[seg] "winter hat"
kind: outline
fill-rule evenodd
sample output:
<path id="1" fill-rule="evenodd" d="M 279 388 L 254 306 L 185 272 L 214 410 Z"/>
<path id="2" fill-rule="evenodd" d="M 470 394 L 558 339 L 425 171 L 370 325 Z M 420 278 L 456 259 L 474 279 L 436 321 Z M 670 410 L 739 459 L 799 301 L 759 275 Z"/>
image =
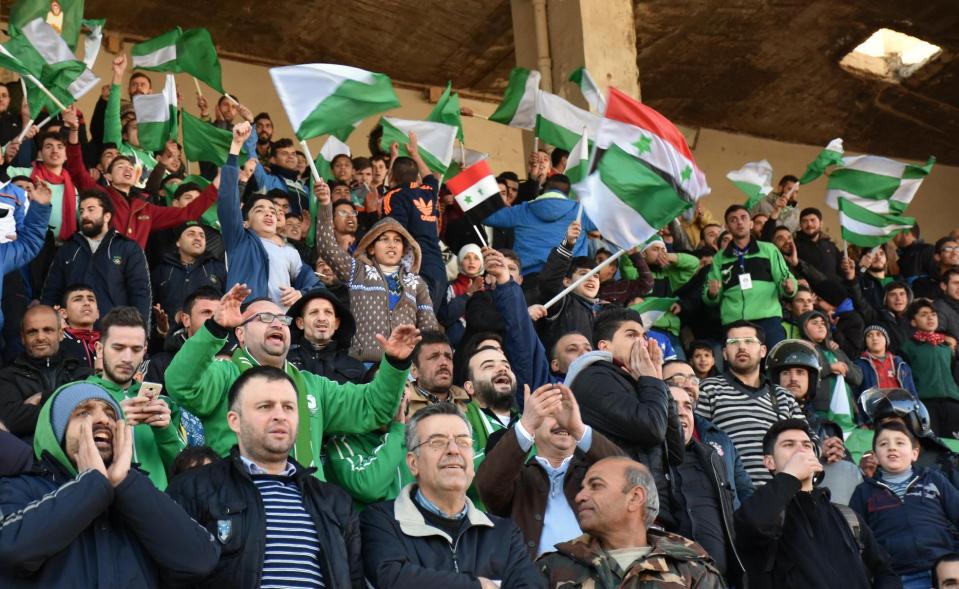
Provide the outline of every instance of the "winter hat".
<path id="1" fill-rule="evenodd" d="M 842 285 L 835 281 L 831 280 L 825 280 L 812 285 L 813 291 L 818 296 L 834 307 L 838 307 L 849 296 Z"/>
<path id="2" fill-rule="evenodd" d="M 643 243 L 642 252 L 644 252 L 651 247 L 657 244 L 663 244 L 665 247 L 665 243 L 662 237 L 658 234 L 655 234 Z"/>
<path id="3" fill-rule="evenodd" d="M 195 221 L 188 221 L 175 228 L 175 233 L 177 241 L 186 230 L 192 227 L 199 226 L 201 225 Z"/>
<path id="4" fill-rule="evenodd" d="M 50 410 L 50 419 L 53 432 L 58 442 L 62 444 L 69 419 L 75 408 L 84 401 L 95 399 L 101 400 L 107 403 L 113 408 L 118 419 L 124 414 L 118 404 L 103 387 L 92 383 L 84 382 L 78 382 L 63 387 L 59 390 L 53 400 Z"/>
<path id="5" fill-rule="evenodd" d="M 887 349 L 891 343 L 890 337 L 886 329 L 879 325 L 874 324 L 867 326 L 864 330 L 864 336 L 873 331 L 878 331 L 885 337 Z"/>
<path id="6" fill-rule="evenodd" d="M 467 254 L 472 253 L 479 257 L 481 265 L 480 268 L 479 275 L 483 274 L 485 270 L 485 262 L 482 254 L 481 249 L 478 245 L 472 243 L 468 243 L 461 248 L 457 256 L 458 264 L 458 270 L 462 273 L 463 260 Z"/>

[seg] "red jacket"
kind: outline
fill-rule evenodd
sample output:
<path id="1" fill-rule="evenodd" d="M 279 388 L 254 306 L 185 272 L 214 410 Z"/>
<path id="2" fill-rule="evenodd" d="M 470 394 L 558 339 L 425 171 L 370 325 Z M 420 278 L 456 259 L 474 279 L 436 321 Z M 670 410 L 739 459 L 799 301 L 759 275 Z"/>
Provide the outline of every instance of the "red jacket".
<path id="1" fill-rule="evenodd" d="M 176 227 L 190 220 L 197 220 L 216 200 L 217 190 L 212 184 L 202 191 L 199 197 L 183 208 L 169 207 L 155 205 L 147 201 L 143 192 L 130 197 L 112 187 L 105 188 L 97 183 L 89 174 L 83 162 L 80 144 L 68 144 L 65 168 L 70 174 L 78 190 L 97 190 L 107 195 L 111 201 L 114 209 L 111 224 L 121 235 L 137 242 L 141 248 L 145 248 L 150 232 Z"/>

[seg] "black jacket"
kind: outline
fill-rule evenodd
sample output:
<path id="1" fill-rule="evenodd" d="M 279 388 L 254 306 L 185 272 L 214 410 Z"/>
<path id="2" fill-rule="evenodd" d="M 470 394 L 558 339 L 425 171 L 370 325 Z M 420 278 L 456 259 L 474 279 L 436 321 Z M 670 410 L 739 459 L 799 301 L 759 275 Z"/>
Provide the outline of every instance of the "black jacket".
<path id="1" fill-rule="evenodd" d="M 7 427 L 10 432 L 31 444 L 41 406 L 57 388 L 66 383 L 82 380 L 94 372 L 85 362 L 75 358 L 66 357 L 60 352 L 47 359 L 34 359 L 22 353 L 10 364 L 0 370 L 0 419 Z M 37 392 L 42 393 L 40 403 L 35 405 L 23 402 Z"/>
<path id="2" fill-rule="evenodd" d="M 676 493 L 668 466 L 681 464 L 684 457 L 684 436 L 673 401 L 664 382 L 652 377 L 641 377 L 637 380 L 613 362 L 598 360 L 579 372 L 570 385 L 579 406 L 584 423 L 592 427 L 622 449 L 626 454 L 644 464 L 652 473 L 659 493 L 661 506 L 659 520 L 668 531 L 677 527 L 673 513 Z"/>
<path id="3" fill-rule="evenodd" d="M 779 473 L 746 500 L 735 514 L 737 548 L 744 561 L 750 589 L 836 589 L 891 589 L 901 587 L 899 578 L 891 572 L 888 555 L 877 542 L 867 525 L 859 518 L 859 538 L 855 536 L 852 528 L 841 511 L 831 503 L 828 489 L 818 488 L 809 493 L 801 492 L 801 482 L 790 474 Z"/>
<path id="4" fill-rule="evenodd" d="M 151 297 L 150 278 L 144 253 L 137 243 L 118 234 L 114 229 L 110 229 L 94 254 L 83 234 L 79 230 L 59 248 L 50 267 L 41 296 L 41 302 L 51 306 L 60 305 L 66 287 L 78 283 L 87 284 L 93 288 L 101 318 L 116 306 L 135 306 L 149 323 L 151 315 Z"/>
<path id="5" fill-rule="evenodd" d="M 571 332 L 582 333 L 587 339 L 592 340 L 592 325 L 595 314 L 593 302 L 571 292 L 561 299 L 550 311 L 546 318 L 541 321 L 539 335 L 546 349 L 550 349 L 560 337 Z M 551 251 L 539 275 L 539 303 L 543 305 L 566 287 L 563 283 L 572 262 L 572 251 L 560 245 Z"/>
<path id="6" fill-rule="evenodd" d="M 718 512 L 726 543 L 725 550 L 725 568 L 723 572 L 731 585 L 738 586 L 744 570 L 744 566 L 735 546 L 734 507 L 734 494 L 733 487 L 728 478 L 726 466 L 723 459 L 713 445 L 702 443 L 694 439 L 686 446 L 684 461 L 697 461 L 705 474 L 708 483 L 719 500 Z M 692 524 L 688 537 L 700 543 L 697 532 L 696 514 L 690 511 L 688 496 L 697 490 L 692 488 L 698 481 L 688 480 L 678 475 L 676 481 L 681 494 L 681 501 L 685 507 L 687 515 L 682 519 L 686 519 Z"/>
<path id="7" fill-rule="evenodd" d="M 220 550 L 212 537 L 192 520 L 168 497 L 156 489 L 146 476 L 134 468 L 115 489 L 99 471 L 89 470 L 74 478 L 45 454 L 42 466 L 32 472 L 0 479 L 0 510 L 6 518 L 0 524 L 0 586 L 7 588 L 34 587 L 47 589 L 55 587 L 144 588 L 168 587 L 170 583 L 203 577 L 213 568 Z"/>
<path id="8" fill-rule="evenodd" d="M 260 493 L 240 457 L 238 449 L 235 445 L 229 456 L 211 464 L 183 473 L 172 480 L 167 491 L 196 521 L 207 528 L 218 540 L 222 550 L 219 562 L 211 574 L 197 586 L 205 588 L 251 589 L 259 586 L 265 551 L 265 513 Z M 315 468 L 306 468 L 296 465 L 295 478 L 303 498 L 303 506 L 314 520 L 322 551 L 321 566 L 327 587 L 360 589 L 365 587 L 360 559 L 359 523 L 350 496 L 337 486 L 322 482 L 313 475 Z M 219 522 L 229 522 L 229 528 Z"/>
<path id="9" fill-rule="evenodd" d="M 151 274 L 154 302 L 159 303 L 173 323 L 176 312 L 182 308 L 183 303 L 188 296 L 202 286 L 211 286 L 222 292 L 226 292 L 226 268 L 225 263 L 206 253 L 188 266 L 181 261 L 178 253 L 175 251 L 164 256 L 162 262 L 154 267 Z"/>
<path id="10" fill-rule="evenodd" d="M 360 383 L 368 382 L 363 362 L 348 355 L 348 347 L 341 349 L 334 338 L 324 349 L 317 349 L 302 337 L 299 342 L 292 346 L 287 357 L 290 362 L 300 370 L 304 370 L 342 384 L 347 382 Z"/>
<path id="11" fill-rule="evenodd" d="M 451 538 L 438 528 L 428 524 L 414 502 L 415 483 L 405 487 L 394 501 L 381 502 L 367 507 L 361 514 L 363 542 L 363 560 L 367 578 L 377 589 L 479 589 L 478 576 L 501 582 L 501 589 L 546 588 L 546 582 L 533 565 L 518 528 L 511 520 L 485 514 L 468 503 L 467 521 L 456 538 Z"/>
<path id="12" fill-rule="evenodd" d="M 795 246 L 797 250 L 798 257 L 812 267 L 824 273 L 829 279 L 837 281 L 841 275 L 840 266 L 842 255 L 834 243 L 824 234 L 820 234 L 819 239 L 815 241 L 799 230 L 795 236 Z"/>

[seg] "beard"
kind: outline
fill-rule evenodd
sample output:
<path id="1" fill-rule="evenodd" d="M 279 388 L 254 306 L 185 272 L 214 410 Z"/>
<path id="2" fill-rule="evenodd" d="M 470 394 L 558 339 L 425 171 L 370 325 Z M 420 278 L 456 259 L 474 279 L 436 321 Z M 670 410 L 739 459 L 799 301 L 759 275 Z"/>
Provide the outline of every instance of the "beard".
<path id="1" fill-rule="evenodd" d="M 99 221 L 81 222 L 81 231 L 83 235 L 89 238 L 94 238 L 99 236 L 102 232 L 104 224 L 102 218 Z"/>
<path id="2" fill-rule="evenodd" d="M 503 411 L 511 410 L 516 389 L 515 380 L 511 385 L 507 391 L 497 391 L 495 385 L 489 380 L 473 382 L 475 394 L 481 402 L 491 409 Z"/>

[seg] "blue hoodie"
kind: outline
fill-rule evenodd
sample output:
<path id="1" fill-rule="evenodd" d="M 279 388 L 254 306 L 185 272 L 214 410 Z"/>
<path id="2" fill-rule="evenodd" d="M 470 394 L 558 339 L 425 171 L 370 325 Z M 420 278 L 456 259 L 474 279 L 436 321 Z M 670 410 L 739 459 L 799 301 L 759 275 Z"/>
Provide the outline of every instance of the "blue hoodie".
<path id="1" fill-rule="evenodd" d="M 11 271 L 30 262 L 39 252 L 43 245 L 52 208 L 50 204 L 40 204 L 36 202 L 32 202 L 23 220 L 22 228 L 18 226 L 17 239 L 8 243 L 0 244 L 0 270 L 4 276 Z M 0 310 L 0 328 L 2 328 L 4 320 Z M 2 284 L 0 284 L 0 298 L 2 298 Z"/>
<path id="2" fill-rule="evenodd" d="M 513 228 L 515 236 L 514 249 L 522 261 L 521 273 L 525 275 L 540 272 L 551 250 L 563 241 L 569 224 L 576 220 L 580 203 L 568 198 L 564 193 L 557 191 L 548 191 L 534 200 L 498 210 L 487 217 L 482 224 L 497 228 Z M 579 238 L 574 246 L 573 257 L 588 255 L 588 239 Z M 585 233 L 598 230 L 585 213 L 582 219 L 582 231 Z"/>

